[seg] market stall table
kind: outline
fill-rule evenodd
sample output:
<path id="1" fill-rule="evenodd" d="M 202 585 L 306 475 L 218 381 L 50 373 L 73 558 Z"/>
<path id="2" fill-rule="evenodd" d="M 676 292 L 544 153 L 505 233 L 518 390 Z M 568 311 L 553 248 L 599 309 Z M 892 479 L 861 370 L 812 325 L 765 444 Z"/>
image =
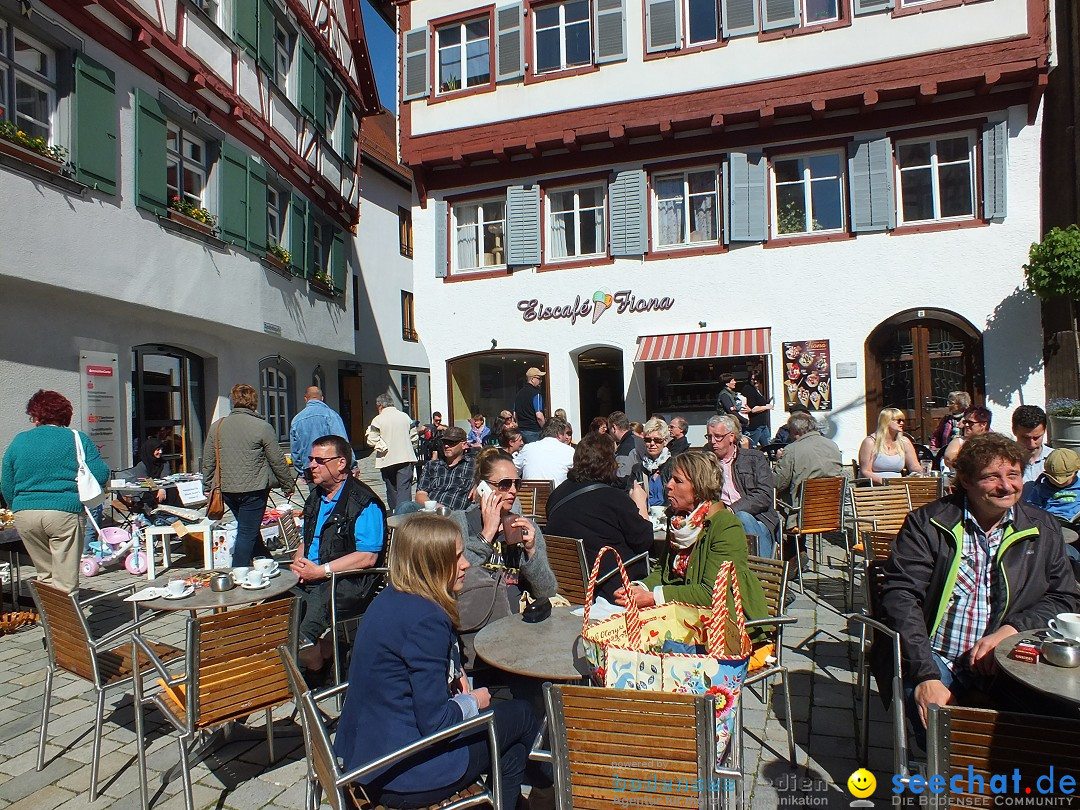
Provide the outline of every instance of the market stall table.
<path id="1" fill-rule="evenodd" d="M 1011 678 L 1036 691 L 1057 699 L 1080 706 L 1080 667 L 1071 668 L 1055 666 L 1040 659 L 1038 663 L 1032 664 L 1010 658 L 1009 654 L 1022 638 L 1037 638 L 1042 641 L 1048 631 L 1026 631 L 1009 636 L 996 647 L 994 652 L 995 662 Z"/>
<path id="2" fill-rule="evenodd" d="M 227 591 L 218 592 L 211 590 L 208 585 L 197 589 L 189 596 L 175 599 L 162 597 L 139 602 L 140 607 L 164 611 L 193 610 L 223 610 L 252 603 L 265 601 L 285 593 L 298 584 L 298 577 L 285 566 L 281 566 L 278 575 L 270 579 L 265 587 L 258 589 L 246 589 L 238 585 Z M 170 579 L 181 577 L 163 577 L 150 583 L 151 586 L 165 588 Z M 232 569 L 221 569 L 221 572 L 227 573 Z"/>
<path id="3" fill-rule="evenodd" d="M 19 561 L 19 552 L 24 550 L 22 539 L 14 527 L 0 530 L 0 549 L 7 551 L 9 564 L 9 577 L 12 605 L 12 612 L 19 611 L 18 598 L 21 587 Z M 2 588 L 0 588 L 0 612 L 2 612 Z"/>
<path id="4" fill-rule="evenodd" d="M 487 663 L 504 671 L 528 677 L 552 681 L 580 681 L 589 677 L 590 670 L 580 638 L 583 618 L 572 614 L 571 609 L 555 607 L 546 620 L 533 624 L 525 623 L 519 613 L 498 620 L 481 629 L 475 637 L 474 644 L 477 655 Z"/>

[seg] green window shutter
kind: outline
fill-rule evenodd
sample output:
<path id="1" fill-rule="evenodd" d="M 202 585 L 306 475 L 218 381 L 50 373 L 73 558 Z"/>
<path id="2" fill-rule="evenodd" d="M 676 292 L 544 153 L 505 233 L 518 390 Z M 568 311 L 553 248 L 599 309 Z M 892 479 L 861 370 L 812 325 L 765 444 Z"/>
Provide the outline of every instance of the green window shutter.
<path id="1" fill-rule="evenodd" d="M 222 239 L 236 244 L 245 245 L 247 240 L 248 203 L 247 194 L 247 156 L 243 151 L 225 141 L 222 145 L 221 182 L 220 197 L 221 205 L 219 223 L 220 221 Z"/>
<path id="2" fill-rule="evenodd" d="M 117 136 L 115 90 L 115 77 L 111 71 L 78 52 L 75 59 L 75 132 L 73 161 L 78 181 L 109 194 L 117 194 L 117 173 L 116 158 Z"/>
<path id="3" fill-rule="evenodd" d="M 344 291 L 345 287 L 346 253 L 346 246 L 345 233 L 342 229 L 333 228 L 333 242 L 331 252 L 331 276 L 335 290 Z"/>
<path id="4" fill-rule="evenodd" d="M 237 43 L 254 58 L 258 56 L 259 21 L 258 17 L 261 3 L 250 0 L 234 3 L 234 38 Z"/>
<path id="5" fill-rule="evenodd" d="M 266 252 L 267 242 L 267 190 L 266 169 L 264 165 L 249 157 L 247 161 L 247 249 L 260 255 Z"/>
<path id="6" fill-rule="evenodd" d="M 154 96 L 140 89 L 135 90 L 136 117 L 135 134 L 136 147 L 135 162 L 135 181 L 136 205 L 159 215 L 165 214 L 167 207 L 166 158 L 166 119 L 163 108 Z"/>
<path id="7" fill-rule="evenodd" d="M 273 76 L 274 71 L 275 49 L 274 37 L 275 33 L 275 18 L 272 8 L 272 0 L 258 0 L 258 32 L 257 59 L 260 67 L 266 74 Z M 238 7 L 246 3 L 237 3 Z"/>
<path id="8" fill-rule="evenodd" d="M 325 99 L 327 79 L 329 68 L 323 59 L 318 58 L 314 79 L 314 120 L 316 127 L 324 136 L 329 137 L 330 133 L 326 132 L 325 124 L 326 120 Z"/>
<path id="9" fill-rule="evenodd" d="M 315 91 L 317 70 L 314 46 L 306 37 L 300 36 L 298 76 L 299 90 L 299 102 L 302 115 L 310 121 L 315 121 L 316 99 Z"/>
<path id="10" fill-rule="evenodd" d="M 353 109 L 350 103 L 343 99 L 340 110 L 339 123 L 340 138 L 338 151 L 348 165 L 355 166 L 355 156 L 352 151 L 353 127 Z"/>
<path id="11" fill-rule="evenodd" d="M 289 239 L 288 249 L 292 256 L 292 263 L 295 270 L 301 277 L 306 277 L 308 264 L 307 259 L 307 235 L 308 201 L 299 195 L 293 193 L 288 215 L 289 225 L 288 233 Z"/>

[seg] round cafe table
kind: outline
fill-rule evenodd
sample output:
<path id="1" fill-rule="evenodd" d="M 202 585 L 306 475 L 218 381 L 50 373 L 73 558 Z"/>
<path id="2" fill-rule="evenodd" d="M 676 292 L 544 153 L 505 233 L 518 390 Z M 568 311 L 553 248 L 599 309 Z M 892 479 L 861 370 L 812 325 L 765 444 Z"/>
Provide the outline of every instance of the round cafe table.
<path id="1" fill-rule="evenodd" d="M 580 638 L 582 618 L 571 614 L 571 608 L 554 607 L 546 620 L 534 624 L 524 623 L 519 613 L 498 620 L 481 629 L 475 637 L 474 644 L 477 655 L 491 666 L 515 674 L 547 681 L 578 681 L 589 678 L 590 670 Z"/>
<path id="2" fill-rule="evenodd" d="M 1012 659 L 1009 654 L 1021 638 L 1035 638 L 1041 640 L 1045 637 L 1045 630 L 1019 632 L 1007 638 L 996 647 L 994 652 L 995 660 L 1000 669 L 1013 679 L 1034 690 L 1054 698 L 1080 706 L 1080 667 L 1071 668 L 1055 666 L 1040 659 L 1036 664 L 1032 664 Z"/>
<path id="3" fill-rule="evenodd" d="M 209 585 L 196 589 L 190 596 L 178 599 L 158 598 L 139 602 L 140 607 L 163 611 L 175 611 L 222 610 L 263 601 L 281 595 L 297 585 L 299 578 L 285 566 L 281 566 L 279 575 L 271 579 L 266 587 L 259 589 L 246 589 L 238 585 L 228 591 L 216 592 L 210 589 Z M 166 575 L 149 582 L 149 586 L 166 587 L 170 579 L 182 578 Z M 213 573 L 228 573 L 232 569 L 220 569 Z"/>

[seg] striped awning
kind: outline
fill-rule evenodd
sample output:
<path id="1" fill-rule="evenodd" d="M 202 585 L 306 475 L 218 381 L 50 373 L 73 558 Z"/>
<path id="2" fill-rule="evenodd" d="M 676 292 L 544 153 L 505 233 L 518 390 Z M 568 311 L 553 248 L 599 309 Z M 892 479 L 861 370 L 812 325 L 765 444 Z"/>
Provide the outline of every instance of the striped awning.
<path id="1" fill-rule="evenodd" d="M 644 336 L 638 338 L 638 349 L 635 361 L 662 361 L 758 355 L 770 355 L 771 329 L 766 328 Z"/>

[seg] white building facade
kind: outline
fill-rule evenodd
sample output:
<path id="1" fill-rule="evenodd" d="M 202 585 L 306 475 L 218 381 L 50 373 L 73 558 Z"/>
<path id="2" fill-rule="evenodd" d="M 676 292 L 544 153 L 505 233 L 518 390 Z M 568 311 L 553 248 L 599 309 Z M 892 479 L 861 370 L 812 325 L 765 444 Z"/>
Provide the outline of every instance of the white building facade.
<path id="1" fill-rule="evenodd" d="M 175 469 L 198 469 L 206 427 L 226 410 L 232 384 L 249 383 L 260 391 L 260 407 L 284 442 L 307 385 L 318 384 L 362 447 L 366 399 L 375 399 L 358 384 L 370 363 L 381 386 L 391 366 L 426 366 L 412 345 L 397 338 L 358 358 L 357 340 L 380 310 L 369 302 L 382 291 L 362 275 L 366 245 L 357 237 L 362 208 L 392 205 L 390 217 L 412 196 L 408 184 L 364 199 L 362 181 L 361 119 L 380 112 L 358 5 L 294 0 L 98 0 L 25 4 L 0 0 L 0 319 L 0 452 L 25 425 L 24 405 L 37 388 L 57 389 L 75 403 L 75 424 L 92 433 L 113 469 L 130 466 L 137 443 L 150 435 L 164 438 Z M 399 275 L 411 274 L 411 260 L 400 257 Z M 397 252 L 395 232 L 380 237 Z"/>
<path id="2" fill-rule="evenodd" d="M 928 441 L 951 390 L 968 390 L 995 412 L 994 424 L 1007 432 L 1012 407 L 1042 400 L 1040 307 L 1019 289 L 1029 245 L 1040 237 L 1040 101 L 1052 53 L 1047 0 L 562 0 L 491 6 L 469 0 L 412 0 L 398 5 L 402 66 L 401 151 L 416 180 L 415 237 L 417 319 L 432 363 L 432 401 L 460 425 L 473 410 L 491 414 L 511 405 L 526 366 L 544 367 L 548 410 L 563 407 L 579 432 L 595 417 L 619 408 L 641 422 L 654 412 L 688 419 L 692 444 L 701 443 L 723 371 L 743 381 L 757 368 L 776 407 L 771 430 L 782 425 L 784 404 L 807 404 L 850 459 L 885 405 L 906 409 L 909 434 Z"/>

